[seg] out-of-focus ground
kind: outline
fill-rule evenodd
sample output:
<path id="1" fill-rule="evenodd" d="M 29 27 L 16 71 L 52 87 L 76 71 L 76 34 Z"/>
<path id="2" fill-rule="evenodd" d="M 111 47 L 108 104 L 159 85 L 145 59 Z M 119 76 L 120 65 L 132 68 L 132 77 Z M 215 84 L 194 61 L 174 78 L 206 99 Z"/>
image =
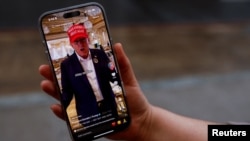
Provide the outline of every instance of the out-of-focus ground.
<path id="1" fill-rule="evenodd" d="M 162 107 L 177 113 L 197 118 L 222 122 L 229 121 L 249 121 L 250 117 L 249 109 L 250 73 L 250 22 L 236 23 L 211 23 L 189 24 L 158 24 L 122 26 L 111 26 L 110 29 L 114 42 L 121 42 L 133 66 L 135 73 L 146 96 L 151 103 Z M 65 123 L 54 116 L 49 110 L 49 104 L 56 102 L 40 90 L 39 83 L 43 78 L 39 75 L 38 70 L 39 65 L 47 62 L 40 36 L 37 29 L 30 28 L 26 29 L 18 29 L 4 30 L 0 32 L 0 112 L 1 116 L 0 121 L 0 141 L 7 141 L 17 140 L 22 141 L 33 141 L 56 140 L 66 141 L 70 140 Z M 102 141 L 107 139 L 98 139 Z"/>

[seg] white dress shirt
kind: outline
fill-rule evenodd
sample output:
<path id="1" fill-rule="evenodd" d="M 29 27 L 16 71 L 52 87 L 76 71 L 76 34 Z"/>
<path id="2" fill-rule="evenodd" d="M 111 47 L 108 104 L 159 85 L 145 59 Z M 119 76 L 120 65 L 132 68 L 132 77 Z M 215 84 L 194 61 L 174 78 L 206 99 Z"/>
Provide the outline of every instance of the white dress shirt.
<path id="1" fill-rule="evenodd" d="M 89 81 L 89 83 L 90 83 L 96 98 L 97 102 L 102 101 L 104 99 L 100 89 L 99 86 L 97 79 L 95 70 L 91 56 L 90 51 L 88 57 L 88 58 L 85 59 L 80 56 L 76 53 L 79 60 L 85 72 L 85 74 L 86 74 Z"/>

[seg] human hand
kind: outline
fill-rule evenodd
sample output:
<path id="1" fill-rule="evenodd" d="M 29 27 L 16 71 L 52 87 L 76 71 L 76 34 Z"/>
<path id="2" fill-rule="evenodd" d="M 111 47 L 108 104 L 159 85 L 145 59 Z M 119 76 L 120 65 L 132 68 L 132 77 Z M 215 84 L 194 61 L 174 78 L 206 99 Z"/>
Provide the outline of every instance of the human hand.
<path id="1" fill-rule="evenodd" d="M 131 118 L 131 123 L 127 129 L 125 130 L 108 136 L 108 138 L 114 139 L 131 140 L 141 140 L 145 135 L 143 134 L 148 134 L 147 131 L 150 125 L 151 119 L 152 106 L 149 103 L 143 94 L 138 83 L 129 60 L 122 48 L 121 44 L 118 43 L 114 45 L 114 51 L 115 51 L 121 75 L 125 89 L 128 106 Z M 49 65 L 41 65 L 39 68 L 39 73 L 47 79 L 41 81 L 41 87 L 46 93 L 55 98 L 59 101 L 59 93 L 58 93 L 54 84 L 53 77 Z M 51 104 L 51 109 L 54 113 L 57 116 L 62 119 L 64 119 L 62 109 L 60 104 L 53 104 L 52 106 Z"/>

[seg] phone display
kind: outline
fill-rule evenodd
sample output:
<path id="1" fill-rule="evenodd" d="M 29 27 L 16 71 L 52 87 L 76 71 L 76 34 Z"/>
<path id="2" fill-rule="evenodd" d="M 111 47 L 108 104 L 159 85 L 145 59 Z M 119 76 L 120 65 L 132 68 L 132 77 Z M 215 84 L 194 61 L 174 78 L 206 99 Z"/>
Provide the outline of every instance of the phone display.
<path id="1" fill-rule="evenodd" d="M 72 137 L 75 141 L 92 140 L 125 128 L 129 125 L 130 121 L 129 113 L 127 107 L 125 94 L 115 56 L 113 52 L 112 45 L 109 34 L 108 25 L 103 7 L 97 3 L 89 3 L 46 12 L 41 15 L 39 21 L 39 28 L 42 34 L 43 40 L 56 81 L 63 109 L 65 114 L 68 127 Z"/>

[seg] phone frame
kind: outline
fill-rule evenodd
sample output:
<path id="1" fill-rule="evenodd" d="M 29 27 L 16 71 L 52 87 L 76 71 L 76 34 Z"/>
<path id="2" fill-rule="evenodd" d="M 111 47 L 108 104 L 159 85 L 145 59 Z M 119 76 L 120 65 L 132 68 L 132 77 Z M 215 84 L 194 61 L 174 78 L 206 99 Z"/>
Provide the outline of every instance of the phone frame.
<path id="1" fill-rule="evenodd" d="M 103 15 L 103 20 L 106 31 L 106 32 L 108 39 L 107 39 L 110 45 L 111 52 L 113 56 L 115 67 L 117 71 L 118 79 L 120 85 L 123 98 L 123 102 L 125 103 L 126 107 L 126 116 L 121 118 L 122 117 L 117 117 L 112 123 L 112 125 L 115 121 L 116 126 L 107 125 L 105 124 L 99 127 L 96 126 L 94 130 L 90 129 L 83 130 L 76 133 L 74 133 L 75 129 L 73 129 L 71 122 L 70 122 L 66 107 L 64 107 L 62 101 L 61 102 L 64 114 L 68 129 L 72 138 L 74 141 L 93 140 L 104 136 L 124 129 L 128 127 L 130 123 L 131 118 L 130 120 L 129 110 L 127 105 L 126 96 L 122 81 L 119 70 L 118 64 L 116 59 L 116 55 L 114 52 L 112 44 L 112 40 L 110 34 L 108 23 L 105 11 L 102 5 L 98 3 L 94 2 L 88 2 L 90 3 L 86 3 L 78 5 L 68 7 L 54 10 L 48 11 L 42 14 L 39 18 L 39 30 L 42 36 L 43 41 L 42 41 L 46 49 L 45 54 L 46 52 L 53 74 L 54 80 L 57 90 L 60 95 L 60 99 L 62 99 L 62 95 L 60 85 L 55 68 L 53 64 L 53 61 L 52 56 L 49 49 L 48 41 L 46 38 L 46 34 L 43 25 L 43 19 L 49 15 L 51 15 L 57 13 L 65 13 L 69 11 L 77 10 L 82 9 L 86 9 L 86 7 L 92 7 L 90 6 L 98 7 L 101 11 L 102 17 Z M 127 121 L 122 124 L 117 124 L 122 120 Z"/>

